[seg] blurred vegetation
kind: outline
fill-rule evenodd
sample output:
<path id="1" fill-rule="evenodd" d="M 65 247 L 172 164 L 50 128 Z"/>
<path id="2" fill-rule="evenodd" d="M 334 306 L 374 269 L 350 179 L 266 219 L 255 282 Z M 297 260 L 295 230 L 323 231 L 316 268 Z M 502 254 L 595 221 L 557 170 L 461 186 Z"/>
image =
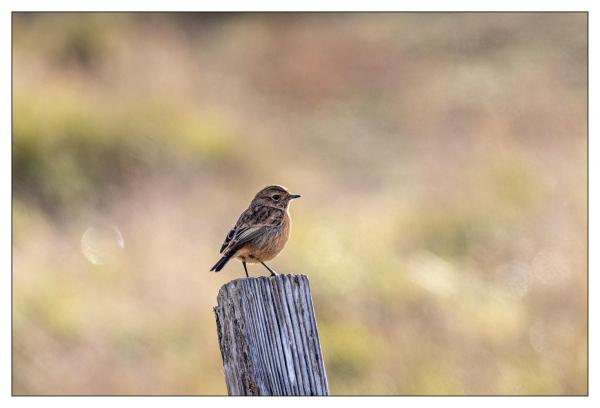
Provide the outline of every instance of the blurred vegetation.
<path id="1" fill-rule="evenodd" d="M 281 273 L 306 273 L 310 278 L 331 391 L 335 394 L 585 394 L 587 390 L 587 124 L 587 23 L 585 13 L 461 14 L 137 14 L 13 13 L 13 322 L 13 392 L 19 394 L 222 394 L 226 393 L 212 310 L 219 286 L 244 272 L 235 262 L 219 274 L 208 274 L 225 233 L 259 188 L 277 182 L 304 196 L 293 205 L 293 237 L 272 266 Z M 251 275 L 264 274 L 261 268 L 251 267 Z"/>

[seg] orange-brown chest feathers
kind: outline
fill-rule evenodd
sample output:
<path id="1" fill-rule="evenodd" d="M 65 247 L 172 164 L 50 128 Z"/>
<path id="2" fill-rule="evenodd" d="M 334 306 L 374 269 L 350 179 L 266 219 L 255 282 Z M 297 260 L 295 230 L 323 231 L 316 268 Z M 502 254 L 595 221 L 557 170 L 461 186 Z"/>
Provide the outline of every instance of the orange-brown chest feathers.
<path id="1" fill-rule="evenodd" d="M 264 234 L 247 244 L 236 253 L 236 258 L 249 263 L 266 262 L 276 257 L 282 250 L 289 239 L 291 228 L 291 219 L 288 211 L 282 211 L 282 217 L 280 225 L 270 228 Z"/>
<path id="2" fill-rule="evenodd" d="M 286 210 L 284 213 L 283 221 L 280 228 L 280 232 L 274 237 L 273 244 L 269 251 L 264 255 L 271 256 L 266 260 L 272 259 L 278 255 L 283 249 L 289 238 L 291 230 L 291 219 L 288 211 Z"/>

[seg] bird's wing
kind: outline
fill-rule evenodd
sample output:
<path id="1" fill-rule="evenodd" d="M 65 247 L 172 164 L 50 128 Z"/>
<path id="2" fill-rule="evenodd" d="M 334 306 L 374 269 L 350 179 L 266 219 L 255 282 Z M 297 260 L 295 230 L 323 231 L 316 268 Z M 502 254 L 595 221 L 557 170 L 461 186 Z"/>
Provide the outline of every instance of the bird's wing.
<path id="1" fill-rule="evenodd" d="M 250 207 L 241 214 L 235 226 L 231 229 L 226 237 L 220 250 L 220 253 L 227 252 L 234 250 L 236 251 L 248 242 L 264 233 L 270 228 L 280 226 L 284 215 L 281 211 L 268 207 L 260 206 L 262 207 Z"/>
<path id="2" fill-rule="evenodd" d="M 271 227 L 263 225 L 257 225 L 255 226 L 251 226 L 238 230 L 236 234 L 232 240 L 231 240 L 226 249 L 228 253 L 236 251 L 241 248 L 246 244 L 251 241 L 265 233 Z"/>
<path id="3" fill-rule="evenodd" d="M 225 238 L 225 239 L 220 249 L 219 253 L 222 253 L 229 244 L 234 237 L 236 232 L 236 227 L 233 227 L 229 232 Z"/>
<path id="4" fill-rule="evenodd" d="M 237 221 L 235 225 L 228 233 L 220 249 L 220 253 L 223 253 L 228 246 L 229 246 L 231 242 L 244 228 L 248 226 L 249 222 L 252 218 L 252 214 L 254 213 L 254 209 L 251 207 L 249 207 L 241 214 Z"/>

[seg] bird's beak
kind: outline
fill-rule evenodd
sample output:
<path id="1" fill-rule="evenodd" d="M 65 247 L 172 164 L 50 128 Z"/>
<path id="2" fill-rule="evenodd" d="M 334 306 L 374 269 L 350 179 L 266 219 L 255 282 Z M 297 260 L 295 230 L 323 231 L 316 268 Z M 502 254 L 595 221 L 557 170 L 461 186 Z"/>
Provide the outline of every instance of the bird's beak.
<path id="1" fill-rule="evenodd" d="M 289 197 L 290 199 L 294 199 L 302 197 L 300 196 L 302 195 L 294 194 L 290 194 Z"/>

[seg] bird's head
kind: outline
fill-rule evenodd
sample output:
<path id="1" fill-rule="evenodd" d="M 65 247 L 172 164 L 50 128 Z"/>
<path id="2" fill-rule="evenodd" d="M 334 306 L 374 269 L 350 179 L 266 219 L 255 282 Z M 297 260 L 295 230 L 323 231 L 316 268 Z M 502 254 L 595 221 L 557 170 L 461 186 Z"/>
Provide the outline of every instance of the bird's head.
<path id="1" fill-rule="evenodd" d="M 280 186 L 276 185 L 271 185 L 273 186 L 268 186 L 259 191 L 253 199 L 252 203 L 258 205 L 262 205 L 284 209 L 288 207 L 290 201 L 301 196 L 297 194 L 290 194 L 285 187 Z"/>

